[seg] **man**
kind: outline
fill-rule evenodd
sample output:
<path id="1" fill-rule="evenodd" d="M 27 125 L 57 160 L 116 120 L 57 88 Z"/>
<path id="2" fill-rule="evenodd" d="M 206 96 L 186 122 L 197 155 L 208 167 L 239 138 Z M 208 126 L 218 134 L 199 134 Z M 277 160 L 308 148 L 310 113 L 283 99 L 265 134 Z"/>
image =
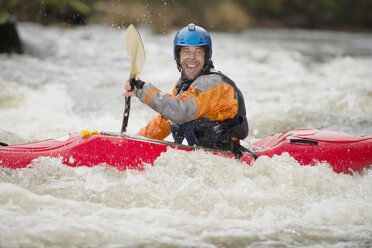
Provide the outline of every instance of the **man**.
<path id="1" fill-rule="evenodd" d="M 131 88 L 130 80 L 126 81 L 124 96 L 137 96 L 143 102 L 160 114 L 150 121 L 146 127 L 140 130 L 139 134 L 145 137 L 161 140 L 166 138 L 171 132 L 176 143 L 181 143 L 185 138 L 189 145 L 194 145 L 225 150 L 236 150 L 239 146 L 239 140 L 246 138 L 248 134 L 248 126 L 243 96 L 233 81 L 221 73 L 215 70 L 212 61 L 212 45 L 210 35 L 202 28 L 193 24 L 189 24 L 178 32 L 174 39 L 174 58 L 181 75 L 174 89 L 172 94 L 167 94 L 154 87 L 152 84 L 143 82 L 137 77 Z"/>

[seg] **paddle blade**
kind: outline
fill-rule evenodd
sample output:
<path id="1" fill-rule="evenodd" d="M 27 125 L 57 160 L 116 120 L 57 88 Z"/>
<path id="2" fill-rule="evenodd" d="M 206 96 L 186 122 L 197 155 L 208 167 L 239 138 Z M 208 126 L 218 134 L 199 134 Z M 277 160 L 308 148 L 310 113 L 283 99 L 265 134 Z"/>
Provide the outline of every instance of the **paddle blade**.
<path id="1" fill-rule="evenodd" d="M 132 23 L 127 29 L 126 34 L 126 50 L 128 55 L 130 59 L 131 65 L 130 74 L 130 78 L 133 78 L 141 72 L 145 61 L 145 53 L 142 41 L 139 33 Z"/>

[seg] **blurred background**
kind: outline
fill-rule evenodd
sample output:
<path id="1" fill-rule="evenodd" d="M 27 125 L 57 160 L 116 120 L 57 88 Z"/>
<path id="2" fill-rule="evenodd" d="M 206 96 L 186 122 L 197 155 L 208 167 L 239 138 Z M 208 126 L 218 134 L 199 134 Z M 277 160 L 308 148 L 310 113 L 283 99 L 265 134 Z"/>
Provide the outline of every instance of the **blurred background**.
<path id="1" fill-rule="evenodd" d="M 372 0 L 315 0 L 309 1 L 299 0 L 177 0 L 40 0 L 0 0 L 0 19 L 10 15 L 14 16 L 18 21 L 27 22 L 35 22 L 45 24 L 77 24 L 81 25 L 95 23 L 122 26 L 126 26 L 130 23 L 139 24 L 148 24 L 157 33 L 167 33 L 170 29 L 187 25 L 191 20 L 211 31 L 239 31 L 251 27 L 267 27 L 271 28 L 286 27 L 327 30 L 342 30 L 363 32 L 372 30 Z"/>
<path id="2" fill-rule="evenodd" d="M 0 18 L 7 21 L 0 25 L 0 142 L 16 144 L 59 137 L 82 130 L 120 132 L 123 117 L 124 99 L 121 94 L 131 66 L 125 50 L 125 27 L 132 22 L 139 28 L 146 52 L 146 62 L 140 78 L 170 93 L 179 76 L 173 56 L 172 43 L 177 29 L 191 22 L 205 27 L 211 34 L 213 42 L 213 60 L 217 68 L 234 80 L 244 95 L 251 134 L 242 143 L 247 144 L 274 133 L 303 128 L 340 131 L 361 135 L 372 135 L 372 0 L 178 0 L 105 0 L 0 0 Z M 271 159 L 262 157 L 251 167 L 243 166 L 237 161 L 210 155 L 200 151 L 187 155 L 179 150 L 169 149 L 146 172 L 120 171 L 105 166 L 72 168 L 61 164 L 59 159 L 45 158 L 32 162 L 30 170 L 0 170 L 0 247 L 98 247 L 102 248 L 125 247 L 305 247 L 372 247 L 372 168 L 361 175 L 336 175 L 324 162 L 314 167 L 301 166 L 286 154 Z M 133 97 L 127 133 L 133 136 L 156 115 L 155 111 Z M 5 42 L 6 38 L 18 37 L 13 20 L 18 21 L 19 38 Z M 22 53 L 22 41 L 24 54 L 1 54 L 1 51 Z"/>

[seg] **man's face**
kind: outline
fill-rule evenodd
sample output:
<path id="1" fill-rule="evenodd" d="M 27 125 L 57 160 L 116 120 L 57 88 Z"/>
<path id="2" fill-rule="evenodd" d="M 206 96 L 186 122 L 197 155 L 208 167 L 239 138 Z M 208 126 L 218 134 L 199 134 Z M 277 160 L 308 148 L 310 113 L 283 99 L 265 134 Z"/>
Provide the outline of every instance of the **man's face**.
<path id="1" fill-rule="evenodd" d="M 203 48 L 201 47 L 197 47 L 187 46 L 185 47 L 181 47 L 180 54 L 180 61 L 183 73 L 185 77 L 189 80 L 194 80 L 197 76 L 202 70 L 205 62 L 205 52 Z"/>

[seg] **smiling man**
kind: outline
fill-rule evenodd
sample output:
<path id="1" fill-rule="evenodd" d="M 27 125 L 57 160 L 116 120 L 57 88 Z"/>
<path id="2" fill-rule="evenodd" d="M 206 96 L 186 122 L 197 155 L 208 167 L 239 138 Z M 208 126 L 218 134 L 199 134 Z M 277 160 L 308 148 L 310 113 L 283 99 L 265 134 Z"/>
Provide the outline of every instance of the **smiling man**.
<path id="1" fill-rule="evenodd" d="M 178 32 L 174 39 L 174 58 L 181 76 L 171 94 L 164 93 L 149 83 L 145 83 L 137 77 L 132 92 L 130 82 L 126 81 L 124 96 L 137 96 L 143 102 L 160 114 L 150 121 L 146 127 L 140 130 L 139 134 L 145 137 L 161 140 L 166 138 L 171 132 L 176 143 L 182 143 L 185 138 L 189 145 L 194 145 L 225 150 L 234 150 L 239 144 L 239 140 L 246 138 L 248 134 L 248 126 L 243 96 L 233 81 L 220 72 L 215 70 L 212 61 L 212 44 L 210 36 L 204 29 L 191 23 Z"/>

